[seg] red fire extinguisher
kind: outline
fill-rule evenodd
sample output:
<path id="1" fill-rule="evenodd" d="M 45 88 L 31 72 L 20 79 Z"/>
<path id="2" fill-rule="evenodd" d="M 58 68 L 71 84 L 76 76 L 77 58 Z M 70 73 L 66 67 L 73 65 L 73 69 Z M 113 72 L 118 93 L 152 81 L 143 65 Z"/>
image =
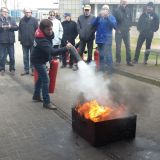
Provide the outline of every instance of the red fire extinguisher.
<path id="1" fill-rule="evenodd" d="M 54 93 L 56 81 L 57 74 L 59 62 L 57 59 L 53 59 L 52 61 L 51 59 L 50 65 L 49 74 L 48 72 L 50 80 L 49 87 L 49 93 Z M 36 69 L 34 69 L 34 81 L 36 82 L 38 79 L 38 73 Z"/>
<path id="2" fill-rule="evenodd" d="M 53 59 L 50 64 L 49 75 L 50 80 L 49 87 L 49 93 L 54 93 L 56 81 L 57 74 L 59 62 L 57 59 Z"/>
<path id="3" fill-rule="evenodd" d="M 97 46 L 94 52 L 94 60 L 96 64 L 97 69 L 99 69 L 99 52 Z"/>

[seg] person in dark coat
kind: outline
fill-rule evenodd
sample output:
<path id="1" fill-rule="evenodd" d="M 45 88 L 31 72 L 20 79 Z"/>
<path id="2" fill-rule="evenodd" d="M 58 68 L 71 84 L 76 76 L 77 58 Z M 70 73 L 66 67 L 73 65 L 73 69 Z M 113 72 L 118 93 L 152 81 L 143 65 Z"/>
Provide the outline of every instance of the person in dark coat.
<path id="1" fill-rule="evenodd" d="M 132 18 L 130 9 L 129 9 L 127 4 L 127 0 L 121 0 L 120 2 L 120 6 L 115 10 L 114 15 L 116 19 L 117 23 L 117 28 L 115 33 L 116 49 L 116 63 L 119 64 L 121 63 L 121 44 L 123 39 L 125 45 L 126 51 L 126 62 L 128 66 L 133 66 L 133 64 L 131 62 L 131 57 L 130 40 L 130 28 L 132 24 Z"/>
<path id="2" fill-rule="evenodd" d="M 9 11 L 6 7 L 2 7 L 1 9 L 0 22 L 0 71 L 3 76 L 5 72 L 5 66 L 7 55 L 8 53 L 9 55 L 10 61 L 9 66 L 9 70 L 13 76 L 15 72 L 15 62 L 14 51 L 15 35 L 14 31 L 17 31 L 18 29 L 18 27 L 14 19 L 8 15 Z"/>
<path id="3" fill-rule="evenodd" d="M 91 25 L 91 20 L 92 22 L 94 18 L 95 20 L 95 16 L 91 15 L 91 6 L 89 5 L 85 5 L 83 9 L 84 9 L 84 14 L 79 16 L 78 18 L 77 25 L 78 32 L 80 40 L 79 50 L 79 54 L 80 54 L 82 58 L 82 55 L 84 52 L 86 45 L 87 45 L 88 52 L 87 63 L 90 63 L 92 60 L 92 58 L 93 42 L 95 38 L 95 30 Z"/>
<path id="4" fill-rule="evenodd" d="M 33 46 L 34 36 L 35 32 L 38 27 L 38 20 L 36 18 L 32 17 L 32 13 L 31 9 L 27 8 L 25 8 L 24 11 L 24 17 L 20 20 L 19 27 L 19 40 L 22 45 L 23 55 L 24 71 L 25 72 L 21 73 L 21 76 L 28 75 L 30 71 L 30 67 L 31 68 L 31 72 L 33 71 L 32 66 L 32 64 L 30 62 L 30 54 Z"/>
<path id="5" fill-rule="evenodd" d="M 43 19 L 40 23 L 39 28 L 36 30 L 34 43 L 31 55 L 31 62 L 37 71 L 38 73 L 38 79 L 35 84 L 35 87 L 33 96 L 33 100 L 38 101 L 42 101 L 41 98 L 41 91 L 42 89 L 43 103 L 43 107 L 49 109 L 56 109 L 56 106 L 55 106 L 50 103 L 49 88 L 48 90 L 49 84 L 49 80 L 46 68 L 46 62 L 48 62 L 49 61 L 51 56 L 54 57 L 62 53 L 64 53 L 66 52 L 68 48 L 69 48 L 73 46 L 69 43 L 65 46 L 67 47 L 59 48 L 60 49 L 53 48 L 52 41 L 53 37 L 54 39 L 54 34 L 52 28 L 54 24 L 51 21 L 47 19 Z"/>
<path id="6" fill-rule="evenodd" d="M 74 46 L 75 46 L 75 40 L 78 34 L 77 29 L 77 25 L 75 21 L 71 20 L 71 14 L 69 13 L 65 13 L 64 15 L 65 19 L 62 23 L 63 30 L 62 45 L 61 43 L 62 47 L 66 45 L 68 41 L 69 42 Z M 66 67 L 67 63 L 66 60 L 67 62 L 67 58 L 65 54 L 62 57 L 62 64 L 61 68 L 62 68 Z M 74 60 L 74 59 L 73 55 L 70 55 L 70 59 L 69 64 L 70 68 L 72 68 Z"/>
<path id="7" fill-rule="evenodd" d="M 136 48 L 135 55 L 133 61 L 133 63 L 137 64 L 139 59 L 140 51 L 145 40 L 146 42 L 146 50 L 149 50 L 151 46 L 152 41 L 154 34 L 159 28 L 159 20 L 158 16 L 155 12 L 154 10 L 154 6 L 153 2 L 148 2 L 146 6 L 144 11 L 140 17 L 137 26 L 137 28 L 139 32 L 139 35 Z M 150 52 L 148 51 L 147 51 L 144 58 L 144 64 L 147 64 L 148 57 Z"/>

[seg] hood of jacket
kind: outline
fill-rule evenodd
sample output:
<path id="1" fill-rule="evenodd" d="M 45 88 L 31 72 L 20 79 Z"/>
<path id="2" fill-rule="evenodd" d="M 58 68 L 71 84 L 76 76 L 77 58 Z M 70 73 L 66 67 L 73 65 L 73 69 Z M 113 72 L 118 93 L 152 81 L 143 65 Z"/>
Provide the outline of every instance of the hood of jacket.
<path id="1" fill-rule="evenodd" d="M 35 37 L 38 38 L 45 38 L 46 37 L 44 33 L 39 29 L 41 28 L 38 28 L 35 33 Z"/>

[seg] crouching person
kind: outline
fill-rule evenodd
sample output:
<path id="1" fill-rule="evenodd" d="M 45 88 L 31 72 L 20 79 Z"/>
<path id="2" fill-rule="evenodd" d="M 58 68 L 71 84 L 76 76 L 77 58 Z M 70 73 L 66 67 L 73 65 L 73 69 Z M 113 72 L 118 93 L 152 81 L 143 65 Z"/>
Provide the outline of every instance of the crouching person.
<path id="1" fill-rule="evenodd" d="M 52 29 L 53 25 L 53 24 L 50 20 L 46 19 L 43 19 L 40 23 L 39 28 L 36 30 L 34 43 L 32 52 L 31 57 L 31 62 L 37 71 L 38 73 L 38 79 L 35 84 L 35 87 L 33 96 L 33 100 L 38 101 L 42 101 L 41 96 L 41 91 L 42 89 L 43 103 L 43 107 L 49 109 L 56 109 L 56 106 L 55 106 L 50 103 L 49 88 L 49 79 L 46 68 L 46 62 L 48 62 L 49 61 L 51 56 L 54 57 L 62 53 L 64 53 L 66 52 L 68 48 L 72 47 L 72 46 L 69 42 L 65 47 L 58 49 L 56 49 L 52 47 L 52 39 L 54 38 L 54 34 Z"/>

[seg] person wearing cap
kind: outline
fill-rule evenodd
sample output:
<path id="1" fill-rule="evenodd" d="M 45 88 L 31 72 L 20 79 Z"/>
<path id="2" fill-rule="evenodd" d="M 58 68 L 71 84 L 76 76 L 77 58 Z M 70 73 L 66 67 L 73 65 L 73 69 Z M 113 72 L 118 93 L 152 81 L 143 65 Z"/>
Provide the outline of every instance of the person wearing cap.
<path id="1" fill-rule="evenodd" d="M 15 35 L 15 31 L 19 30 L 18 29 L 18 26 L 13 18 L 9 16 L 9 12 L 8 8 L 4 7 L 1 8 L 0 23 L 0 69 L 1 75 L 4 75 L 5 73 L 5 66 L 7 54 L 9 54 L 10 61 L 9 66 L 9 70 L 12 75 L 14 75 L 15 71 L 15 61 L 14 52 Z"/>
<path id="2" fill-rule="evenodd" d="M 116 17 L 117 23 L 117 29 L 115 33 L 116 50 L 116 63 L 118 66 L 121 62 L 121 48 L 122 40 L 123 40 L 126 50 L 126 62 L 128 66 L 133 66 L 133 64 L 131 62 L 131 57 L 130 40 L 130 28 L 132 24 L 132 18 L 130 9 L 129 9 L 127 4 L 127 0 L 120 0 L 120 6 L 115 10 L 114 15 Z"/>
<path id="3" fill-rule="evenodd" d="M 93 27 L 97 28 L 96 29 L 96 43 L 98 46 L 100 60 L 99 61 L 99 71 L 105 72 L 107 67 L 109 75 L 110 73 L 111 75 L 113 70 L 112 66 L 113 64 L 112 55 L 112 32 L 113 28 L 116 29 L 117 25 L 117 23 L 115 18 L 112 14 L 111 16 L 110 10 L 108 5 L 104 5 L 101 10 L 98 17 L 92 22 Z"/>
<path id="4" fill-rule="evenodd" d="M 154 6 L 153 2 L 150 2 L 146 4 L 144 12 L 143 12 L 138 21 L 137 28 L 139 32 L 139 36 L 138 39 L 135 53 L 133 61 L 133 63 L 137 64 L 139 59 L 140 51 L 145 40 L 146 42 L 146 50 L 149 50 L 151 47 L 152 40 L 155 32 L 159 29 L 159 20 L 158 16 L 155 12 L 154 10 Z M 150 52 L 148 51 L 144 52 L 146 53 L 144 59 L 144 64 L 147 64 L 148 57 Z"/>
<path id="5" fill-rule="evenodd" d="M 95 36 L 95 28 L 94 30 L 91 26 L 91 20 L 92 22 L 94 18 L 95 20 L 95 16 L 91 15 L 91 6 L 89 5 L 85 5 L 83 9 L 84 13 L 78 17 L 77 26 L 79 37 L 80 38 L 79 53 L 81 56 L 81 58 L 83 54 L 86 46 L 87 45 L 88 52 L 87 63 L 90 63 L 92 60 L 93 40 L 94 42 Z"/>
<path id="6" fill-rule="evenodd" d="M 35 32 L 38 27 L 38 20 L 36 18 L 32 17 L 32 10 L 29 8 L 24 8 L 24 16 L 25 17 L 21 18 L 19 25 L 19 30 L 18 34 L 19 33 L 18 37 L 21 44 L 22 45 L 23 55 L 24 72 L 20 74 L 22 75 L 20 76 L 28 75 L 30 71 L 31 68 L 31 74 L 33 74 L 33 70 L 32 65 L 30 62 L 30 56 L 33 45 L 34 40 L 34 36 Z"/>
<path id="7" fill-rule="evenodd" d="M 67 42 L 70 42 L 74 47 L 75 43 L 75 40 L 78 34 L 77 29 L 77 25 L 75 21 L 71 20 L 71 14 L 69 13 L 65 13 L 64 16 L 65 20 L 62 23 L 63 30 L 62 45 L 61 43 L 62 47 L 65 46 L 66 46 Z M 67 59 L 65 58 L 67 58 L 65 54 L 63 54 L 62 57 L 62 64 L 61 68 L 65 68 L 67 64 Z M 73 55 L 70 55 L 69 67 L 72 68 L 73 66 L 73 64 L 74 60 Z"/>

